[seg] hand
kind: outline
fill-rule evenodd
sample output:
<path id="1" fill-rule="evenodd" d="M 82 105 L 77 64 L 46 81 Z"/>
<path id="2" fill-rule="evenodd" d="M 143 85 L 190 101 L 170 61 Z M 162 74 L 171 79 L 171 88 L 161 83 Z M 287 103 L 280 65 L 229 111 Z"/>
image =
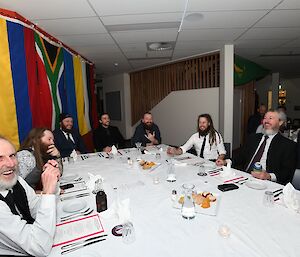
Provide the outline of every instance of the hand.
<path id="1" fill-rule="evenodd" d="M 49 160 L 43 167 L 43 172 L 41 176 L 42 183 L 43 187 L 43 193 L 48 194 L 53 194 L 56 192 L 57 184 L 59 180 L 60 176 L 60 172 L 59 171 L 57 162 L 53 160 Z M 56 167 L 52 165 L 57 165 Z"/>
<path id="2" fill-rule="evenodd" d="M 154 130 L 152 135 L 150 132 L 147 132 L 147 136 L 146 134 L 145 136 L 149 141 L 151 141 L 152 144 L 156 144 L 157 142 L 156 138 L 155 137 L 155 132 Z"/>
<path id="3" fill-rule="evenodd" d="M 56 147 L 54 146 L 56 145 L 49 145 L 48 148 L 47 153 L 52 156 L 59 157 L 60 157 L 60 153 Z"/>
<path id="4" fill-rule="evenodd" d="M 111 153 L 112 147 L 108 146 L 104 148 L 103 147 L 103 152 L 109 153 L 110 151 Z"/>
<path id="5" fill-rule="evenodd" d="M 82 153 L 80 151 L 76 150 L 77 155 L 80 155 Z"/>
<path id="6" fill-rule="evenodd" d="M 263 171 L 256 172 L 254 171 L 251 172 L 251 175 L 256 178 L 264 180 L 271 180 L 271 177 L 269 173 L 263 170 Z"/>
<path id="7" fill-rule="evenodd" d="M 225 166 L 227 164 L 226 160 L 221 159 L 217 159 L 215 163 L 216 163 L 217 166 Z"/>
<path id="8" fill-rule="evenodd" d="M 174 155 L 176 150 L 174 147 L 168 147 L 167 150 L 167 154 Z"/>

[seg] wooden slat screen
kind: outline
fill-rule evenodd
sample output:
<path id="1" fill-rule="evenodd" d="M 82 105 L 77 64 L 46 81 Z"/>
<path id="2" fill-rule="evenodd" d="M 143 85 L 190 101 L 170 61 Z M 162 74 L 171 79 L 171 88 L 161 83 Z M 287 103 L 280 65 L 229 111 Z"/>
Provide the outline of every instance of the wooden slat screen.
<path id="1" fill-rule="evenodd" d="M 140 71 L 130 73 L 131 106 L 132 118 L 132 126 L 140 119 L 144 112 L 152 109 L 156 105 L 172 91 L 195 89 L 206 88 L 219 87 L 220 81 L 220 56 L 219 52 L 191 59 L 147 69 Z"/>

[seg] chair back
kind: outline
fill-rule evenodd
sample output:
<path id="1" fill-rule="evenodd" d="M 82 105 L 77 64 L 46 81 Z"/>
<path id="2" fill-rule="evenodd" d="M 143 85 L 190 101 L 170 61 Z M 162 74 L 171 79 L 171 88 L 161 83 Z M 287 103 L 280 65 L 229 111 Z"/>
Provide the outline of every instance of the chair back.
<path id="1" fill-rule="evenodd" d="M 226 152 L 225 159 L 231 159 L 231 144 L 229 143 L 224 143 L 224 145 Z"/>
<path id="2" fill-rule="evenodd" d="M 292 184 L 295 188 L 295 189 L 300 190 L 300 169 L 296 169 L 293 177 Z"/>

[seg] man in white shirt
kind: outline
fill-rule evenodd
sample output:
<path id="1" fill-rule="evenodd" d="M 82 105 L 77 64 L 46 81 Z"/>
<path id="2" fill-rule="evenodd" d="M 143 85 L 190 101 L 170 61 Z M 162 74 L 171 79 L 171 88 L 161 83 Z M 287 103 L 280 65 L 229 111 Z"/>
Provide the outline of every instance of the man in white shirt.
<path id="1" fill-rule="evenodd" d="M 182 146 L 178 148 L 170 147 L 167 149 L 167 153 L 176 155 L 183 154 L 194 146 L 198 156 L 207 160 L 211 160 L 215 161 L 219 159 L 224 160 L 226 152 L 221 134 L 215 130 L 211 116 L 208 114 L 201 114 L 198 118 L 198 132 L 192 135 L 188 141 Z"/>
<path id="2" fill-rule="evenodd" d="M 43 166 L 42 180 L 43 190 L 41 196 L 36 195 L 34 191 L 22 178 L 18 176 L 18 164 L 16 156 L 16 151 L 13 145 L 6 139 L 0 136 L 0 256 L 47 256 L 50 252 L 52 247 L 56 224 L 56 200 L 55 193 L 60 174 L 56 160 L 50 160 Z"/>

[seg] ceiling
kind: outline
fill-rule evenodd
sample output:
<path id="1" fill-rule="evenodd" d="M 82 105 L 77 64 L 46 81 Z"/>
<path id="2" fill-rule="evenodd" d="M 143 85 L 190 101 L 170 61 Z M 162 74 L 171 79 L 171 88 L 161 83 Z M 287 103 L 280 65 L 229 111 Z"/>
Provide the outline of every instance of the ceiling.
<path id="1" fill-rule="evenodd" d="M 234 44 L 235 53 L 251 60 L 275 72 L 280 72 L 283 77 L 300 77 L 300 0 L 188 0 L 186 15 L 197 12 L 202 14 L 202 19 L 191 21 L 184 19 L 180 33 L 178 31 L 187 0 L 154 0 L 150 1 L 140 0 L 47 0 L 0 0 L 0 8 L 8 9 L 17 12 L 95 63 L 97 76 L 104 77 L 123 72 L 127 72 L 156 64 L 207 52 L 221 48 L 225 44 Z M 174 50 L 162 51 L 148 51 L 146 43 L 168 41 L 174 42 L 175 46 Z"/>

